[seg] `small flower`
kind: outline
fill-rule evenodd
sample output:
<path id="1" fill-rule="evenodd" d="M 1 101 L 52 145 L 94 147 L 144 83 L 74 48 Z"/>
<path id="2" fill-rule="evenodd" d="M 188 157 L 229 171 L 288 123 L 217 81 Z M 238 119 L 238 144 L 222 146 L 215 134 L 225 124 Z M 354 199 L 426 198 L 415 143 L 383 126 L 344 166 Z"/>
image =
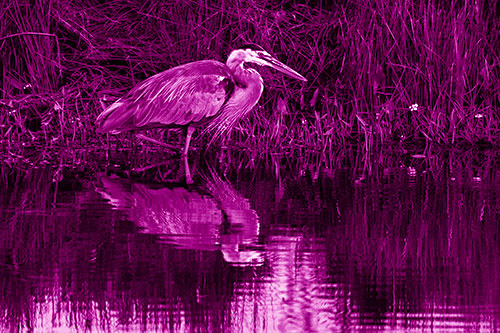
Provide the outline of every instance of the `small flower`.
<path id="1" fill-rule="evenodd" d="M 419 106 L 416 102 L 415 104 L 410 105 L 409 108 L 410 111 L 417 111 Z"/>

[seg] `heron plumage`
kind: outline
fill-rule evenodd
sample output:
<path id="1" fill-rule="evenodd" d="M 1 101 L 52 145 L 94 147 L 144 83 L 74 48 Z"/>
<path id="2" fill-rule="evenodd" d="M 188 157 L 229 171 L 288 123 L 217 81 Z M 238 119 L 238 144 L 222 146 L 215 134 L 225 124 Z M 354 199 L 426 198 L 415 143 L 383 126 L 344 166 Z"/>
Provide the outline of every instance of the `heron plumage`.
<path id="1" fill-rule="evenodd" d="M 203 60 L 178 66 L 157 74 L 147 79 L 136 86 L 123 97 L 107 108 L 97 119 L 100 132 L 107 132 L 114 134 L 129 130 L 144 129 L 162 126 L 183 126 L 192 123 L 200 123 L 209 118 L 216 116 L 234 89 L 234 78 L 228 67 L 222 63 L 210 60 Z"/>
<path id="2" fill-rule="evenodd" d="M 238 73 L 241 79 L 241 75 L 250 76 L 244 79 L 247 84 L 244 88 L 236 87 L 231 97 L 226 102 L 219 113 L 215 116 L 205 129 L 202 134 L 211 134 L 210 143 L 214 142 L 223 136 L 222 135 L 230 130 L 244 117 L 252 110 L 259 100 L 264 88 L 263 80 L 256 70 L 245 70 L 245 73 Z"/>

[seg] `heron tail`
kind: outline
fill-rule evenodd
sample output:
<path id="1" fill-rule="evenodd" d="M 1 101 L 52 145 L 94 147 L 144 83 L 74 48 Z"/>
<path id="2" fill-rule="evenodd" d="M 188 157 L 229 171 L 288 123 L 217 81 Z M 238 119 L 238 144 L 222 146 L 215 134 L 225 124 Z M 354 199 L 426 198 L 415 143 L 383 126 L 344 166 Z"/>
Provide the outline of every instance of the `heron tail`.
<path id="1" fill-rule="evenodd" d="M 125 111 L 124 113 L 122 109 L 123 103 L 119 100 L 110 106 L 98 116 L 96 120 L 97 130 L 98 133 L 108 133 L 115 134 L 119 133 L 124 129 L 120 129 L 125 122 L 125 120 L 130 117 Z"/>

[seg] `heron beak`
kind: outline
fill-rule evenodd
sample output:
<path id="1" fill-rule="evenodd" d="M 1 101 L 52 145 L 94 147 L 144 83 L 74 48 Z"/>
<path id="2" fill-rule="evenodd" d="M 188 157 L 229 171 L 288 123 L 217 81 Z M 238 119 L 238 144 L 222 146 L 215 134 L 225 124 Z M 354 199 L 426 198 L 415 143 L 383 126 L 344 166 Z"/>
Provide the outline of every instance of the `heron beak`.
<path id="1" fill-rule="evenodd" d="M 297 72 L 270 55 L 266 52 L 257 52 L 256 56 L 252 57 L 253 62 L 264 66 L 268 66 L 277 70 L 289 76 L 302 81 L 306 82 L 308 80 Z"/>

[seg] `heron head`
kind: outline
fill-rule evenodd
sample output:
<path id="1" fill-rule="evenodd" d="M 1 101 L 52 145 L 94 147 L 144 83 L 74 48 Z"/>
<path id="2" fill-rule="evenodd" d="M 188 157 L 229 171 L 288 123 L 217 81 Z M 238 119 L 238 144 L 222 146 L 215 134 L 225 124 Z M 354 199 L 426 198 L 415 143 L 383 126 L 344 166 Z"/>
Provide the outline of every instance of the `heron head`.
<path id="1" fill-rule="evenodd" d="M 242 66 L 246 63 L 254 63 L 258 65 L 271 67 L 289 76 L 302 81 L 307 81 L 307 79 L 297 72 L 273 57 L 261 47 L 255 44 L 247 44 L 231 52 L 226 64 L 231 68 L 238 66 Z"/>

